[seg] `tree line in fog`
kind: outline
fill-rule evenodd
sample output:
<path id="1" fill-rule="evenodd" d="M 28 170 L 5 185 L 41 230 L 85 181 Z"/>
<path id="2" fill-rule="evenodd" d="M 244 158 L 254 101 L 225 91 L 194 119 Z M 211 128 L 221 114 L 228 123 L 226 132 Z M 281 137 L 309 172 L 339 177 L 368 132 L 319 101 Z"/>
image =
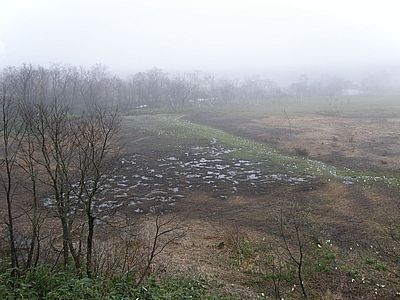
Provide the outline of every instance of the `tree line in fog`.
<path id="1" fill-rule="evenodd" d="M 291 84 L 284 86 L 278 84 L 272 80 L 256 76 L 243 79 L 222 79 L 210 74 L 198 72 L 179 74 L 170 74 L 156 68 L 123 78 L 111 74 L 106 67 L 99 65 L 88 68 L 60 65 L 54 65 L 48 68 L 29 65 L 4 68 L 1 74 L 1 83 L 10 87 L 9 91 L 31 103 L 50 103 L 55 94 L 65 103 L 78 110 L 89 103 L 117 105 L 122 111 L 126 112 L 147 107 L 152 108 L 165 108 L 176 109 L 183 106 L 200 106 L 206 104 L 258 104 L 283 101 L 290 99 L 295 99 L 299 100 L 316 97 L 331 101 L 343 96 L 366 95 L 378 93 L 395 89 L 386 83 L 385 76 L 373 75 L 366 76 L 358 84 L 344 78 L 332 76 L 317 80 L 310 78 L 306 75 L 301 75 Z"/>

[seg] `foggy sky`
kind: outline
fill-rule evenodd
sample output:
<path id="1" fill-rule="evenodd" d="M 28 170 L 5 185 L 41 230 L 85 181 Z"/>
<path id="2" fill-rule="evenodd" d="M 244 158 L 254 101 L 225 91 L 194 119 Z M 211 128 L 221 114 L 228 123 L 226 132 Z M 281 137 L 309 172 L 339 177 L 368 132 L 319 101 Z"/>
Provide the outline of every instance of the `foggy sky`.
<path id="1" fill-rule="evenodd" d="M 388 68 L 400 66 L 400 34 L 399 1 L 389 1 L 349 0 L 345 1 L 301 0 L 242 0 L 130 0 L 79 0 L 0 0 L 0 67 L 28 63 L 47 65 L 51 63 L 64 63 L 76 65 L 91 65 L 99 63 L 109 66 L 112 71 L 123 74 L 145 70 L 155 66 L 170 71 L 186 71 L 197 70 L 226 73 L 254 73 L 273 72 L 318 70 L 325 71 L 335 70 L 360 71 L 366 68 Z"/>

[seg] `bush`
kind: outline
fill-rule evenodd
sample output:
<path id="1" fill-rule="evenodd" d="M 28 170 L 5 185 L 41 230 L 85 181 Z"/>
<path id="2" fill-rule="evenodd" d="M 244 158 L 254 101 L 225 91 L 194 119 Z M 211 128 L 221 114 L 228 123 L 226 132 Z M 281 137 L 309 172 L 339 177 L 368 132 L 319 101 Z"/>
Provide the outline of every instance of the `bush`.
<path id="1" fill-rule="evenodd" d="M 300 156 L 304 156 L 305 157 L 309 156 L 309 151 L 307 149 L 301 148 L 295 148 L 294 150 L 296 155 Z"/>
<path id="2" fill-rule="evenodd" d="M 153 278 L 144 283 L 140 287 L 135 288 L 133 279 L 126 275 L 117 275 L 111 278 L 101 277 L 94 278 L 80 277 L 73 272 L 58 270 L 52 272 L 49 268 L 41 267 L 17 279 L 11 278 L 9 271 L 2 271 L 0 274 L 0 299 L 44 299 L 48 300 L 87 299 L 141 299 L 145 300 L 166 299 L 227 299 L 222 295 L 214 291 L 211 286 L 205 279 L 196 277 L 191 278 L 181 277 L 174 277 L 157 280 Z"/>

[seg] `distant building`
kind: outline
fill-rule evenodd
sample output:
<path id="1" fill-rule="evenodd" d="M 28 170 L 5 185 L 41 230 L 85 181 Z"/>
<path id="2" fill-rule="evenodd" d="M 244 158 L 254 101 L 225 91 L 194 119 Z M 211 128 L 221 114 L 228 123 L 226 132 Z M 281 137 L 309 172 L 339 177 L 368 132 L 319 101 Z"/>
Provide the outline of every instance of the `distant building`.
<path id="1" fill-rule="evenodd" d="M 196 105 L 196 106 L 200 108 L 201 107 L 205 105 L 207 106 L 209 104 L 213 104 L 213 102 L 217 99 L 215 98 L 196 98 L 198 99 L 189 100 L 189 102 L 190 102 Z"/>
<path id="2" fill-rule="evenodd" d="M 352 96 L 363 95 L 365 92 L 364 91 L 359 89 L 354 89 L 355 88 L 351 89 L 344 89 L 341 93 L 342 96 Z"/>

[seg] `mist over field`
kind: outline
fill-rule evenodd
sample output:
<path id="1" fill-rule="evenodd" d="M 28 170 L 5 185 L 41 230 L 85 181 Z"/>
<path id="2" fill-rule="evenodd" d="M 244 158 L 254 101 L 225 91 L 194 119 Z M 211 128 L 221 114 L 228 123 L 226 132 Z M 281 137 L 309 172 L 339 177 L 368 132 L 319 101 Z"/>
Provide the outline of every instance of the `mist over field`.
<path id="1" fill-rule="evenodd" d="M 0 15 L 0 66 L 15 65 L 26 63 L 45 65 L 56 63 L 88 66 L 101 63 L 118 75 L 126 75 L 157 67 L 169 72 L 186 72 L 199 70 L 233 78 L 259 74 L 274 80 L 285 82 L 305 73 L 314 78 L 331 74 L 343 76 L 351 80 L 361 78 L 367 73 L 385 73 L 399 75 L 400 59 L 398 54 L 400 49 L 400 39 L 397 33 L 400 23 L 396 15 L 400 5 L 395 1 L 337 1 L 333 2 L 317 1 L 187 1 L 178 0 L 164 1 L 12 1 L 3 0 Z"/>
<path id="2" fill-rule="evenodd" d="M 249 0 L 245 1 L 195 0 L 85 0 L 0 0 L 0 299 L 397 299 L 400 294 L 400 172 L 400 22 L 398 1 Z"/>

